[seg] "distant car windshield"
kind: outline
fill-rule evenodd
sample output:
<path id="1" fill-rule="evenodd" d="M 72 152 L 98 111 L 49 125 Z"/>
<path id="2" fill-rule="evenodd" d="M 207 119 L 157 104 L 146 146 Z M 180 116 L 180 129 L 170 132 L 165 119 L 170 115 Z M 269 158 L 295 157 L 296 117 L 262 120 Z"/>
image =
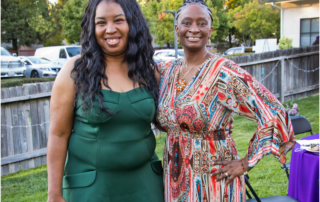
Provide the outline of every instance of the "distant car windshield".
<path id="1" fill-rule="evenodd" d="M 48 64 L 51 63 L 43 59 L 32 57 L 27 57 L 32 63 L 37 64 Z"/>
<path id="2" fill-rule="evenodd" d="M 8 51 L 4 48 L 1 47 L 1 55 L 8 56 L 12 56 L 9 51 Z"/>
<path id="3" fill-rule="evenodd" d="M 178 55 L 182 57 L 183 55 L 184 57 L 184 50 L 178 50 Z"/>
<path id="4" fill-rule="evenodd" d="M 40 59 L 50 62 L 52 62 L 52 61 L 46 58 L 41 57 L 43 58 Z"/>
<path id="5" fill-rule="evenodd" d="M 157 62 L 161 62 L 163 60 L 161 58 L 157 56 L 153 56 L 153 60 L 157 63 Z"/>
<path id="6" fill-rule="evenodd" d="M 76 55 L 80 54 L 80 47 L 68 47 L 70 48 L 66 48 L 66 49 L 68 53 L 69 57 L 72 57 Z"/>

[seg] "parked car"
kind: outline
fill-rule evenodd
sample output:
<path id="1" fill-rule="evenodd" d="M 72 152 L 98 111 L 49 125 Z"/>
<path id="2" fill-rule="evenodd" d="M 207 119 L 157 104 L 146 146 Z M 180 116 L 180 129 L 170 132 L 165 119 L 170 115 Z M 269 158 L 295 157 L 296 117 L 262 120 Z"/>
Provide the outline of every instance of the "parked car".
<path id="1" fill-rule="evenodd" d="M 67 46 L 57 46 L 45 47 L 36 49 L 34 56 L 47 59 L 53 62 L 53 63 L 62 67 L 65 62 L 72 57 L 76 55 L 80 54 L 80 52 L 81 46 L 77 45 L 71 45 Z"/>
<path id="2" fill-rule="evenodd" d="M 231 48 L 226 51 L 222 54 L 223 56 L 228 55 L 238 54 L 243 53 L 248 53 L 253 52 L 252 49 L 252 47 L 233 47 L 235 48 Z"/>
<path id="3" fill-rule="evenodd" d="M 24 77 L 26 72 L 26 68 L 19 58 L 12 56 L 9 51 L 2 47 L 1 48 L 1 78 L 10 77 Z"/>
<path id="4" fill-rule="evenodd" d="M 157 56 L 153 56 L 153 60 L 158 64 L 164 61 L 165 60 L 163 60 L 159 57 Z"/>
<path id="5" fill-rule="evenodd" d="M 21 61 L 24 62 L 24 63 L 26 67 L 26 77 L 36 78 L 49 77 L 55 77 L 60 70 L 61 68 L 60 66 L 56 65 L 51 62 L 37 57 L 31 56 L 23 56 L 25 57 L 20 57 Z"/>
<path id="6" fill-rule="evenodd" d="M 175 59 L 175 49 L 163 49 L 161 50 L 156 50 L 154 54 L 154 56 L 156 56 L 163 60 L 163 61 L 167 61 L 170 60 Z M 178 49 L 178 58 L 179 58 L 183 57 L 184 53 L 184 50 L 182 49 Z"/>

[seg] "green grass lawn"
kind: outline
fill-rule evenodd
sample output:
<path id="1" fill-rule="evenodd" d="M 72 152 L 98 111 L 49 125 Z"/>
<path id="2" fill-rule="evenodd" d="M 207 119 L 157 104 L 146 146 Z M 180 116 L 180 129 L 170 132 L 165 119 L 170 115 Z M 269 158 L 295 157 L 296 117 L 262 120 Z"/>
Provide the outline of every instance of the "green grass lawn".
<path id="1" fill-rule="evenodd" d="M 22 77 L 20 78 L 1 78 L 1 89 L 4 88 L 14 87 L 18 86 L 22 86 L 23 84 L 30 83 L 48 82 L 56 80 L 55 79 L 55 77 L 43 78 L 26 78 Z"/>
<path id="2" fill-rule="evenodd" d="M 18 202 L 22 201 L 27 202 L 31 202 L 46 201 L 47 197 L 47 182 L 46 165 L 25 171 L 20 171 L 16 173 L 1 177 L 1 193 L 2 191 L 1 198 L 2 202 Z M 287 195 L 288 187 L 288 181 L 285 172 L 280 167 L 280 162 L 271 155 L 264 157 L 250 172 L 250 183 L 257 192 L 260 197 L 280 195 Z M 232 136 L 236 142 L 240 157 L 244 156 L 248 147 L 248 143 L 255 131 L 257 124 L 247 120 L 239 116 L 234 116 L 234 131 Z M 307 117 L 311 124 L 314 134 L 319 133 L 319 95 L 311 96 L 310 97 L 296 100 L 292 100 L 299 105 L 300 115 Z M 164 133 L 156 137 L 157 144 L 156 151 L 161 160 L 163 157 L 163 151 L 166 133 Z M 310 134 L 299 134 L 296 139 L 298 139 L 306 136 Z M 291 155 L 291 151 L 287 155 L 289 162 Z"/>

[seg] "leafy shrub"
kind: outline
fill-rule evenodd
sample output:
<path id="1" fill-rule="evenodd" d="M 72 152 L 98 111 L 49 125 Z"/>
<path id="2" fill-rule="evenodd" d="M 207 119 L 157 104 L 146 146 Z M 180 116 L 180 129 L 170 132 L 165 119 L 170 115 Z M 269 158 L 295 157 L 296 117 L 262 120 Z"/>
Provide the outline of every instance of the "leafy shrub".
<path id="1" fill-rule="evenodd" d="M 279 44 L 278 45 L 280 49 L 286 49 L 293 48 L 292 43 L 293 39 L 289 38 L 285 36 L 284 36 L 279 40 Z"/>

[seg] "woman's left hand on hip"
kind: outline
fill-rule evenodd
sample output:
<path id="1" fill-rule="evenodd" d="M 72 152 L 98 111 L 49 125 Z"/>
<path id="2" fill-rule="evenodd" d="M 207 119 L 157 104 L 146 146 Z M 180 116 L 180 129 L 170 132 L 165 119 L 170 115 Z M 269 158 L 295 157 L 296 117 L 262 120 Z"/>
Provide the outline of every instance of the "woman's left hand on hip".
<path id="1" fill-rule="evenodd" d="M 220 181 L 220 180 L 224 179 L 226 180 L 225 184 L 227 185 L 228 184 L 235 178 L 239 176 L 243 175 L 244 171 L 242 167 L 242 163 L 241 160 L 223 161 L 214 160 L 214 165 L 221 165 L 221 167 L 217 170 L 211 173 L 212 176 L 218 176 L 216 179 L 216 181 Z"/>

